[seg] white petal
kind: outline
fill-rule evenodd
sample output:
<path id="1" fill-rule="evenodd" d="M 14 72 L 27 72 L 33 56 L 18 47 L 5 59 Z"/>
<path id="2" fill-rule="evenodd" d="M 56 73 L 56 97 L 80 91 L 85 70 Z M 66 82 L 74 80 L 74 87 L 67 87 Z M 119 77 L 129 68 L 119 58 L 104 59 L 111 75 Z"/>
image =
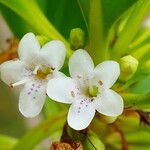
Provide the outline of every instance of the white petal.
<path id="1" fill-rule="evenodd" d="M 97 80 L 102 81 L 107 88 L 109 88 L 115 83 L 118 78 L 120 74 L 120 68 L 118 63 L 114 61 L 104 61 L 104 62 L 96 66 L 96 68 L 94 70 L 94 76 Z"/>
<path id="2" fill-rule="evenodd" d="M 4 63 L 0 65 L 0 69 L 1 79 L 2 81 L 9 85 L 13 83 L 17 82 L 23 79 L 23 73 L 25 68 L 24 64 L 20 61 L 19 60 L 15 61 L 11 60 L 11 61 L 4 62 Z"/>
<path id="3" fill-rule="evenodd" d="M 34 117 L 38 115 L 41 111 L 45 101 L 46 95 L 46 85 L 36 81 L 37 82 L 34 81 L 26 83 L 20 94 L 19 101 L 19 109 L 22 114 L 26 117 Z"/>
<path id="4" fill-rule="evenodd" d="M 40 51 L 40 54 L 41 62 L 42 60 L 45 65 L 50 65 L 52 67 L 57 69 L 58 70 L 63 66 L 66 54 L 66 50 L 64 45 L 63 42 L 62 42 L 58 40 L 55 40 L 51 41 L 45 44 Z"/>
<path id="5" fill-rule="evenodd" d="M 95 114 L 95 109 L 93 105 L 94 104 L 88 101 L 84 101 L 83 99 L 76 99 L 78 100 L 74 101 L 69 110 L 68 117 L 67 119 L 68 123 L 70 126 L 71 127 L 76 130 L 81 130 L 86 128 L 87 127 L 88 127 L 92 120 Z"/>
<path id="6" fill-rule="evenodd" d="M 59 71 L 55 70 L 55 71 L 47 76 L 47 80 L 49 81 L 50 79 L 63 77 L 67 77 L 65 74 Z"/>
<path id="7" fill-rule="evenodd" d="M 27 64 L 31 65 L 35 63 L 34 61 L 37 61 L 35 60 L 38 56 L 38 54 L 40 49 L 40 45 L 38 41 L 33 33 L 27 33 L 27 35 L 26 33 L 20 41 L 18 48 L 18 53 L 20 60 L 24 61 Z"/>
<path id="8" fill-rule="evenodd" d="M 116 116 L 120 115 L 123 111 L 124 103 L 123 105 L 123 100 L 121 96 L 112 90 L 110 89 L 103 91 L 98 99 L 96 99 L 96 110 L 102 114 L 103 114 L 107 116 Z"/>
<path id="9" fill-rule="evenodd" d="M 63 77 L 59 78 L 56 78 L 49 80 L 47 87 L 47 93 L 50 98 L 58 102 L 67 103 L 69 104 L 72 103 L 73 97 L 71 93 L 71 92 L 75 90 L 75 87 L 76 85 L 74 80 L 68 77 Z"/>
<path id="10" fill-rule="evenodd" d="M 53 74 L 53 78 L 66 77 L 67 77 L 65 74 L 59 71 L 54 71 Z"/>
<path id="11" fill-rule="evenodd" d="M 94 64 L 89 54 L 84 50 L 80 50 L 82 49 L 75 51 L 71 57 L 69 61 L 69 70 L 70 74 L 72 77 L 83 76 L 88 76 L 92 72 L 94 68 Z"/>

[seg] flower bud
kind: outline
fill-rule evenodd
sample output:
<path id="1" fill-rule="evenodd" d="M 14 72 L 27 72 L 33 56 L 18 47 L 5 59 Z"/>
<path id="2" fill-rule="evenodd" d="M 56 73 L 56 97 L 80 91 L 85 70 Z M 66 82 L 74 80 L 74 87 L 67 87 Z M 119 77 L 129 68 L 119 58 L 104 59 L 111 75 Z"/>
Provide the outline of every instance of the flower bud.
<path id="1" fill-rule="evenodd" d="M 79 28 L 74 28 L 76 29 L 72 29 L 70 33 L 70 44 L 72 49 L 75 50 L 80 49 L 78 48 L 83 48 L 84 46 L 84 34 L 83 30 Z"/>
<path id="2" fill-rule="evenodd" d="M 49 41 L 51 40 L 47 37 L 42 35 L 37 35 L 36 38 L 40 44 L 42 46 Z"/>
<path id="3" fill-rule="evenodd" d="M 107 116 L 101 114 L 100 116 L 100 120 L 105 123 L 108 124 L 110 124 L 116 121 L 117 117 L 113 117 Z"/>
<path id="4" fill-rule="evenodd" d="M 121 71 L 120 78 L 121 81 L 126 81 L 130 79 L 135 73 L 137 69 L 138 65 L 138 60 L 133 57 L 134 56 L 129 55 L 122 57 L 120 60 L 120 67 Z"/>
<path id="5" fill-rule="evenodd" d="M 145 61 L 141 67 L 142 72 L 146 74 L 150 74 L 150 60 L 147 60 L 146 63 Z"/>

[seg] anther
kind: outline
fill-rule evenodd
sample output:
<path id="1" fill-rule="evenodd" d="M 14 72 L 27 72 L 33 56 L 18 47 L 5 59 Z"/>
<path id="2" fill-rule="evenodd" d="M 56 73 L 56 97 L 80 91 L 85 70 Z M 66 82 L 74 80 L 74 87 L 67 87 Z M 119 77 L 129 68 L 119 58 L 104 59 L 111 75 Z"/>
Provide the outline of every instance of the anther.
<path id="1" fill-rule="evenodd" d="M 103 84 L 104 83 L 100 80 L 98 83 L 102 86 Z"/>
<path id="2" fill-rule="evenodd" d="M 33 74 L 35 74 L 36 76 L 38 69 L 39 71 L 40 66 L 36 66 L 33 72 Z"/>

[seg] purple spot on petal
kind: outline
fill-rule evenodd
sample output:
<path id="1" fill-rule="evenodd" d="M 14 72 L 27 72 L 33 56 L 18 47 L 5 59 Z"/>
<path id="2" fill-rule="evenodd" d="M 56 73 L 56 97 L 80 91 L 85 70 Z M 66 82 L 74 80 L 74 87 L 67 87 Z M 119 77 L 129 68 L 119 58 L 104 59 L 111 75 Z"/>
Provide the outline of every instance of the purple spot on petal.
<path id="1" fill-rule="evenodd" d="M 32 91 L 33 89 L 34 88 L 29 89 Z"/>
<path id="2" fill-rule="evenodd" d="M 28 95 L 32 94 L 30 93 L 32 92 L 28 92 Z"/>
<path id="3" fill-rule="evenodd" d="M 35 92 L 38 92 L 38 90 L 35 90 Z"/>
<path id="4" fill-rule="evenodd" d="M 36 97 L 33 97 L 33 99 L 36 99 Z"/>

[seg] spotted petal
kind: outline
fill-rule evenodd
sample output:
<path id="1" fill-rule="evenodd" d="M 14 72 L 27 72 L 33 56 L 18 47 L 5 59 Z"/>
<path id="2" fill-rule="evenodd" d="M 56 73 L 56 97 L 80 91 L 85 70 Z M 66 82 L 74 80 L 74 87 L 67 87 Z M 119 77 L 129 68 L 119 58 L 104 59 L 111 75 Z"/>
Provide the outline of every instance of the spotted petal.
<path id="1" fill-rule="evenodd" d="M 46 95 L 46 85 L 45 83 L 41 83 L 36 81 L 34 81 L 26 83 L 20 94 L 19 101 L 19 109 L 22 114 L 26 117 L 34 117 L 38 115 L 41 111 L 45 101 Z"/>
<path id="2" fill-rule="evenodd" d="M 66 54 L 66 50 L 64 45 L 63 42 L 62 42 L 58 40 L 54 40 L 52 41 L 51 41 L 47 43 L 41 48 L 40 53 L 40 59 L 42 62 L 42 64 L 48 65 L 58 70 L 63 66 Z"/>
<path id="3" fill-rule="evenodd" d="M 13 83 L 17 82 L 23 79 L 23 75 L 25 67 L 25 66 L 21 61 L 17 60 L 15 61 L 11 60 L 11 61 L 4 62 L 4 63 L 0 65 L 0 69 L 1 79 L 2 81 L 9 85 Z"/>
<path id="4" fill-rule="evenodd" d="M 38 41 L 33 33 L 27 33 L 27 35 L 26 33 L 20 41 L 18 48 L 18 53 L 20 60 L 24 62 L 29 65 L 35 64 L 37 60 L 35 59 L 37 59 L 40 48 L 40 45 Z"/>
<path id="5" fill-rule="evenodd" d="M 95 109 L 93 103 L 85 100 L 81 98 L 82 99 L 76 99 L 71 106 L 69 110 L 68 116 L 67 120 L 69 125 L 74 129 L 76 130 L 80 130 L 84 129 L 89 126 L 89 125 L 91 122 L 95 114 Z"/>
<path id="6" fill-rule="evenodd" d="M 56 78 L 49 80 L 47 87 L 47 93 L 50 98 L 58 102 L 67 103 L 69 104 L 72 103 L 73 99 L 73 96 L 71 94 L 72 91 L 76 90 L 75 85 L 76 87 L 75 81 L 72 79 L 68 77 L 63 77 L 59 78 Z"/>
<path id="7" fill-rule="evenodd" d="M 88 76 L 92 72 L 94 68 L 94 64 L 89 54 L 84 50 L 80 50 L 82 49 L 75 51 L 73 55 L 71 57 L 69 61 L 69 69 L 71 76 L 71 77 L 84 76 Z"/>
<path id="8" fill-rule="evenodd" d="M 118 94 L 112 90 L 110 89 L 106 90 L 106 88 L 101 94 L 99 98 L 95 100 L 97 101 L 95 101 L 96 110 L 102 114 L 106 115 L 107 116 L 116 116 L 120 115 L 123 111 L 123 106 L 124 106 L 122 97 Z"/>
<path id="9" fill-rule="evenodd" d="M 97 80 L 102 81 L 107 88 L 109 88 L 115 83 L 118 78 L 120 74 L 120 68 L 118 63 L 114 61 L 104 61 L 104 62 L 96 66 L 96 68 L 94 70 L 94 76 Z"/>

